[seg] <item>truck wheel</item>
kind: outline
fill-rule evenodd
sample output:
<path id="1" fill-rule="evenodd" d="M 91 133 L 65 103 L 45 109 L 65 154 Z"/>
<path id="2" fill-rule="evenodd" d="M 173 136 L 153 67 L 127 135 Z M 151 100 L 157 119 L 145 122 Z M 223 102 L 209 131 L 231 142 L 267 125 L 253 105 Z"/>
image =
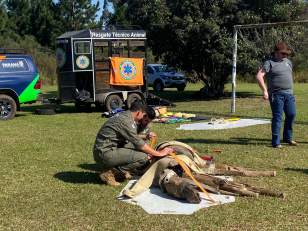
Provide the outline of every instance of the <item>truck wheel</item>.
<path id="1" fill-rule="evenodd" d="M 106 109 L 107 111 L 111 111 L 118 108 L 122 108 L 123 104 L 123 101 L 121 97 L 117 95 L 113 94 L 114 95 L 109 95 L 106 99 L 105 103 Z"/>
<path id="2" fill-rule="evenodd" d="M 7 95 L 1 94 L 0 95 L 0 120 L 8 120 L 14 118 L 15 114 L 16 114 L 17 106 L 15 100 L 11 97 Z"/>
<path id="3" fill-rule="evenodd" d="M 184 91 L 184 90 L 186 86 L 187 85 L 179 85 L 178 87 L 177 85 L 177 90 L 180 92 Z"/>
<path id="4" fill-rule="evenodd" d="M 133 102 L 138 101 L 143 101 L 141 96 L 139 94 L 135 93 L 132 93 L 128 95 L 127 101 L 127 105 L 128 109 L 130 108 Z"/>
<path id="5" fill-rule="evenodd" d="M 158 92 L 163 91 L 164 87 L 163 82 L 160 80 L 156 80 L 154 83 L 153 87 L 154 91 Z"/>

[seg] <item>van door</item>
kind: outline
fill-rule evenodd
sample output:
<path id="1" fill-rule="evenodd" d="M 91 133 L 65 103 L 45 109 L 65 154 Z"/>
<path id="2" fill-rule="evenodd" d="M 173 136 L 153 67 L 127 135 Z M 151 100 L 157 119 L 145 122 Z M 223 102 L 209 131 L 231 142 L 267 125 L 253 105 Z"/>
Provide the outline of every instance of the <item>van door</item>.
<path id="1" fill-rule="evenodd" d="M 73 62 L 72 56 L 73 54 L 71 44 L 71 40 L 69 39 L 57 39 L 56 42 L 56 59 L 57 63 L 58 89 L 58 97 L 60 98 L 61 102 L 68 102 L 74 100 L 74 96 L 73 93 L 76 88 L 76 83 L 75 76 L 73 70 Z"/>
<path id="2" fill-rule="evenodd" d="M 83 39 L 75 39 L 73 43 L 74 55 L 73 54 L 74 60 L 74 74 L 76 82 L 76 86 L 75 97 L 77 101 L 90 102 L 95 101 L 95 96 L 94 92 L 95 90 L 94 83 L 95 79 L 94 75 L 92 55 L 92 40 L 87 39 L 81 40 Z"/>

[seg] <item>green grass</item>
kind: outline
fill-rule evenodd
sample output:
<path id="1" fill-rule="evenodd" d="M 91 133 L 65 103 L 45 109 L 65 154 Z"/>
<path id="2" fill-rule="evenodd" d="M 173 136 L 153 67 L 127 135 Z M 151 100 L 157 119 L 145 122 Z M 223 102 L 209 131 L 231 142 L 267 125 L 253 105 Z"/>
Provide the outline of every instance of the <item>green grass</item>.
<path id="1" fill-rule="evenodd" d="M 229 130 L 207 131 L 179 131 L 174 129 L 179 125 L 153 124 L 153 130 L 158 133 L 160 141 L 176 139 L 187 143 L 203 153 L 214 154 L 216 161 L 258 169 L 276 170 L 279 176 L 272 178 L 240 178 L 238 179 L 259 186 L 282 190 L 288 195 L 285 200 L 267 197 L 253 198 L 237 197 L 235 203 L 213 207 L 199 211 L 190 216 L 160 215 L 149 215 L 139 207 L 118 201 L 116 197 L 125 184 L 120 187 L 114 188 L 101 184 L 97 175 L 94 171 L 95 167 L 92 155 L 92 148 L 97 132 L 106 119 L 101 118 L 101 112 L 85 113 L 77 113 L 72 105 L 65 105 L 61 107 L 62 112 L 53 116 L 34 115 L 32 111 L 40 105 L 24 106 L 15 119 L 0 123 L 0 176 L 0 230 L 308 230 L 308 122 L 308 84 L 299 84 L 294 86 L 297 99 L 297 119 L 294 129 L 294 137 L 301 145 L 297 147 L 286 147 L 280 150 L 270 148 L 270 125 L 261 125 Z M 208 101 L 192 98 L 201 85 L 189 85 L 185 92 L 181 93 L 171 90 L 162 94 L 176 101 L 177 107 L 168 110 L 173 111 L 189 112 L 211 117 L 230 117 L 230 98 Z M 268 103 L 263 102 L 256 84 L 239 84 L 236 116 L 243 118 L 270 118 L 271 114 Z M 48 87 L 43 91 L 55 94 L 55 87 Z M 219 155 L 211 152 L 216 148 L 224 150 Z"/>

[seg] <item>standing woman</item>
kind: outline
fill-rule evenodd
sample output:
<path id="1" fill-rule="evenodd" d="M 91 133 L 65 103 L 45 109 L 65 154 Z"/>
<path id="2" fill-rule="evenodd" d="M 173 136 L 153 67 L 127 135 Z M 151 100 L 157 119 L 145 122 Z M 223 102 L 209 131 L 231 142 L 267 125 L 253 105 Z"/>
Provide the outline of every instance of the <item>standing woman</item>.
<path id="1" fill-rule="evenodd" d="M 263 96 L 264 100 L 269 100 L 272 112 L 272 146 L 275 148 L 281 148 L 280 139 L 280 132 L 283 114 L 284 111 L 285 117 L 283 133 L 283 142 L 296 147 L 297 143 L 292 139 L 293 124 L 295 117 L 296 113 L 295 98 L 293 94 L 293 81 L 292 68 L 293 70 L 292 62 L 287 58 L 291 53 L 291 51 L 286 43 L 282 42 L 278 42 L 274 48 L 273 56 L 269 60 L 265 61 L 263 65 L 258 72 L 256 76 L 258 83 L 260 87 L 263 92 Z M 268 78 L 267 79 L 267 85 L 265 84 L 264 77 Z"/>

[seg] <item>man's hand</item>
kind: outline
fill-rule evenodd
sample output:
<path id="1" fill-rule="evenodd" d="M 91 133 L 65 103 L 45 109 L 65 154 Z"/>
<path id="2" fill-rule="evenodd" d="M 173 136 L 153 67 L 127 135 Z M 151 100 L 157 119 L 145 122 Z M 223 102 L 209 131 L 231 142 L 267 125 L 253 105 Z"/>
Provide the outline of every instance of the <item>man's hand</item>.
<path id="1" fill-rule="evenodd" d="M 268 100 L 269 98 L 268 92 L 266 91 L 264 91 L 263 94 L 263 98 L 264 100 Z"/>
<path id="2" fill-rule="evenodd" d="M 174 152 L 174 149 L 169 147 L 167 147 L 158 151 L 161 155 L 161 156 L 165 156 L 169 155 L 169 154 Z"/>
<path id="3" fill-rule="evenodd" d="M 174 152 L 175 151 L 171 148 L 167 147 L 161 150 L 157 151 L 150 147 L 151 146 L 145 143 L 144 146 L 143 146 L 139 149 L 144 152 L 149 156 L 148 158 L 150 159 L 156 157 L 162 157 L 166 156 L 170 153 Z"/>

